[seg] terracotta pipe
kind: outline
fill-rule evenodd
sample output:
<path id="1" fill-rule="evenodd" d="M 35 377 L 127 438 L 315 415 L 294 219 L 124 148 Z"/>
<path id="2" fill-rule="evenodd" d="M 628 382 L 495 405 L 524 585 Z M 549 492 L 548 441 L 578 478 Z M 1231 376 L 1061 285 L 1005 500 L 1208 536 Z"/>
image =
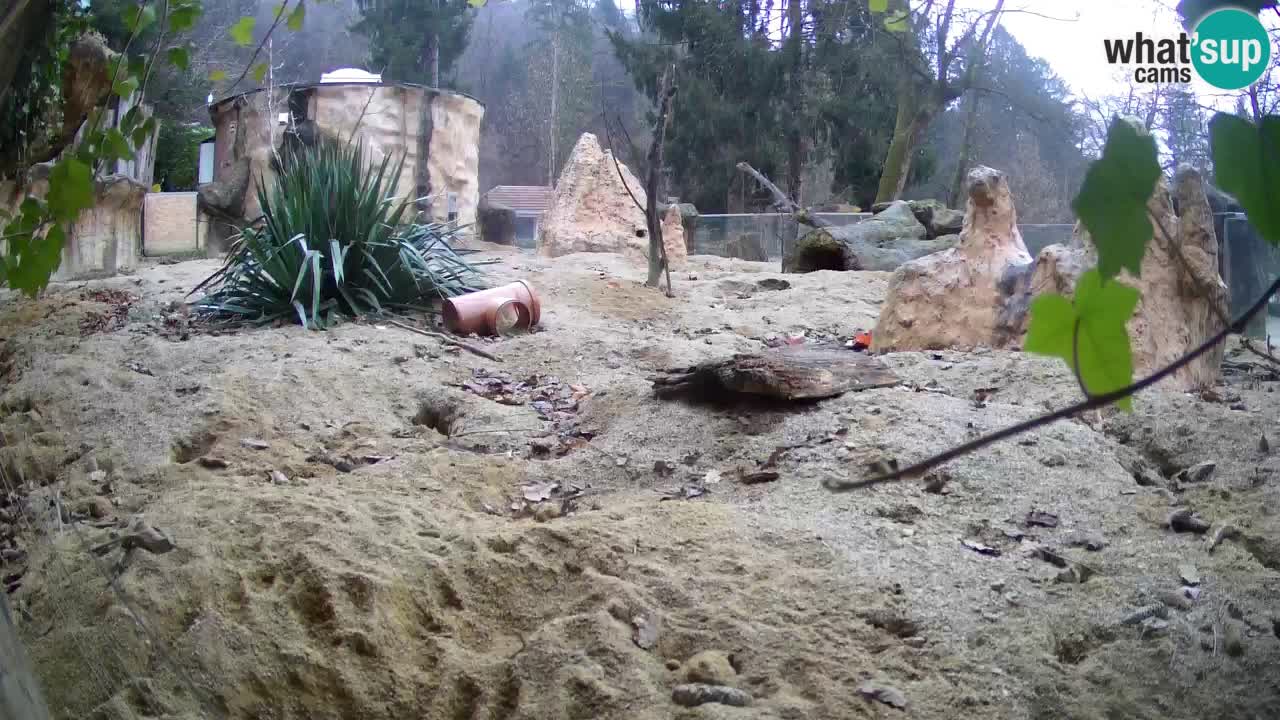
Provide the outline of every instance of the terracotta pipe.
<path id="1" fill-rule="evenodd" d="M 540 322 L 540 303 L 529 285 L 522 280 L 499 287 L 461 295 L 444 301 L 442 314 L 445 326 L 450 332 L 461 335 L 475 334 L 486 335 L 508 334 L 529 329 Z"/>

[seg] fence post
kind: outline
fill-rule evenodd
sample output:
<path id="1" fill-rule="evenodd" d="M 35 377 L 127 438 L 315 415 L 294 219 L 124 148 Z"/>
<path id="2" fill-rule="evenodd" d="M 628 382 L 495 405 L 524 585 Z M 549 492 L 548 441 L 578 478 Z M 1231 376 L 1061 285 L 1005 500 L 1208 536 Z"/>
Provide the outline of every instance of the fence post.
<path id="1" fill-rule="evenodd" d="M 13 622 L 7 598 L 0 592 L 0 720 L 50 720 L 50 714 Z"/>

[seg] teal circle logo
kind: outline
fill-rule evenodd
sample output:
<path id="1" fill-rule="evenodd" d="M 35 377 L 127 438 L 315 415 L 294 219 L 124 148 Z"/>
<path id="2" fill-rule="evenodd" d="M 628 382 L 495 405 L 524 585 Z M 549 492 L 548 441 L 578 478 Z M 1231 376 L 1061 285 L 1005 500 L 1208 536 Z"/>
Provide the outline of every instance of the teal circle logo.
<path id="1" fill-rule="evenodd" d="M 1193 39 L 1192 63 L 1199 74 L 1207 83 L 1224 90 L 1239 90 L 1255 83 L 1267 69 L 1271 55 L 1270 39 L 1266 30 L 1259 18 L 1245 10 L 1228 8 L 1209 13 L 1196 24 Z"/>

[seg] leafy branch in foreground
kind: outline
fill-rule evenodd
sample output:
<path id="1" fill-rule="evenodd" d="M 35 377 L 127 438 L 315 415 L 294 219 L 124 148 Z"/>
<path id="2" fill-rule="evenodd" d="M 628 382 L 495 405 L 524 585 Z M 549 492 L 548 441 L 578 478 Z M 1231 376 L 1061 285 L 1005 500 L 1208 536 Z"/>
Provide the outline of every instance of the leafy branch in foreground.
<path id="1" fill-rule="evenodd" d="M 327 139 L 312 147 L 300 147 L 273 158 L 276 179 L 269 189 L 260 179 L 257 192 L 263 215 L 261 221 L 240 231 L 222 267 L 193 290 L 212 289 L 194 305 L 203 314 L 262 323 L 292 316 L 308 328 L 321 329 L 342 319 L 380 313 L 389 308 L 424 309 L 432 300 L 454 296 L 480 287 L 480 273 L 448 244 L 459 228 L 448 225 L 411 223 L 415 203 L 395 195 L 404 159 L 391 166 L 389 157 L 376 166 L 369 166 L 360 147 Z"/>
<path id="2" fill-rule="evenodd" d="M 1159 173 L 1154 141 L 1127 121 L 1116 118 L 1112 123 L 1102 157 L 1092 165 L 1073 206 L 1098 248 L 1098 267 L 1081 275 L 1072 300 L 1056 294 L 1045 294 L 1033 300 L 1025 350 L 1065 359 L 1086 396 L 1084 401 L 985 435 L 905 467 L 862 480 L 823 482 L 830 491 L 846 491 L 915 476 L 990 444 L 1113 402 L 1128 410 L 1132 395 L 1170 376 L 1225 341 L 1230 333 L 1241 332 L 1251 318 L 1263 309 L 1280 289 L 1279 277 L 1251 307 L 1197 347 L 1139 382 L 1132 382 L 1132 352 L 1126 326 L 1138 304 L 1138 291 L 1115 280 L 1122 268 L 1137 276 L 1153 231 L 1146 204 Z M 1280 117 L 1267 116 L 1258 124 L 1219 112 L 1210 123 L 1212 157 L 1216 174 L 1223 187 L 1235 195 L 1256 228 L 1272 245 L 1280 245 L 1280 215 L 1273 202 L 1280 193 Z M 1181 262 L 1177 242 L 1161 227 L 1162 235 Z"/>

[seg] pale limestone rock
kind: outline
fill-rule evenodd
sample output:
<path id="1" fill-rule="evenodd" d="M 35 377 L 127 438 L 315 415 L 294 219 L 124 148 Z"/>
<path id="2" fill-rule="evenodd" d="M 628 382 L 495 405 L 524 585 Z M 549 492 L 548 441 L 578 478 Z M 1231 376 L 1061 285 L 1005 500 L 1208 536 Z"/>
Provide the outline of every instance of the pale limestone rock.
<path id="1" fill-rule="evenodd" d="M 643 185 L 625 165 L 614 160 L 611 152 L 602 149 L 594 135 L 585 132 L 575 146 L 556 184 L 551 205 L 539 224 L 537 246 L 539 255 L 553 257 L 579 252 L 601 252 L 625 254 L 639 262 L 647 262 L 648 242 L 645 215 L 641 208 L 647 200 Z M 672 205 L 663 218 L 663 239 L 671 269 L 683 266 L 687 254 L 679 209 Z"/>
<path id="2" fill-rule="evenodd" d="M 910 261 L 898 268 L 889 284 L 888 297 L 873 333 L 873 351 L 881 352 L 1004 345 L 1017 330 L 1021 315 L 1015 309 L 1018 294 L 1011 289 L 1028 276 L 1033 263 L 1017 228 L 1014 203 L 1005 174 L 987 167 L 975 167 L 968 175 L 968 198 L 963 227 L 956 247 Z"/>
<path id="3" fill-rule="evenodd" d="M 1141 264 L 1139 279 L 1124 271 L 1118 278 L 1141 292 L 1139 304 L 1128 325 L 1136 376 L 1142 377 L 1171 363 L 1221 329 L 1222 324 L 1211 304 L 1218 304 L 1226 314 L 1226 289 L 1219 276 L 1219 261 L 1211 211 L 1200 174 L 1187 165 L 1177 171 L 1174 190 L 1182 216 L 1175 215 L 1166 181 L 1161 177 L 1147 205 L 1150 212 L 1158 221 Z M 1096 252 L 1088 233 L 1078 225 L 1071 246 L 1048 246 L 1041 252 L 1030 287 L 1032 293 L 1053 292 L 1070 295 L 1080 274 L 1096 265 Z M 1219 380 L 1224 347 L 1220 345 L 1175 373 L 1171 381 L 1182 390 L 1198 390 L 1212 386 Z M 1188 267 L 1184 267 L 1162 234 L 1161 227 L 1173 237 Z"/>

